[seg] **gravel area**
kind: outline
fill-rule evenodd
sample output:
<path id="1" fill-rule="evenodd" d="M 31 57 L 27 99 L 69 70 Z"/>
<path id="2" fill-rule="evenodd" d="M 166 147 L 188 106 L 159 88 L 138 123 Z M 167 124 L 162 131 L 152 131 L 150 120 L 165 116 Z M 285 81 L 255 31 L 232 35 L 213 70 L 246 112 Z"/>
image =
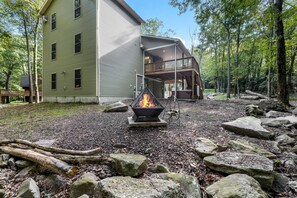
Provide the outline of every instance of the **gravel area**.
<path id="1" fill-rule="evenodd" d="M 202 190 L 209 185 L 218 180 L 224 175 L 210 170 L 202 163 L 202 159 L 194 151 L 194 142 L 197 137 L 204 137 L 209 139 L 222 146 L 226 146 L 229 140 L 234 140 L 239 138 L 248 140 L 261 146 L 269 150 L 271 149 L 271 142 L 257 139 L 240 136 L 225 130 L 221 127 L 221 123 L 234 120 L 245 115 L 245 106 L 252 102 L 239 100 L 229 101 L 203 100 L 195 102 L 189 102 L 183 101 L 179 102 L 181 111 L 180 127 L 177 120 L 173 120 L 166 128 L 145 128 L 129 129 L 127 119 L 127 117 L 133 115 L 132 109 L 124 113 L 104 113 L 100 111 L 91 110 L 74 116 L 60 119 L 56 119 L 54 123 L 43 124 L 39 131 L 34 131 L 32 139 L 36 140 L 41 139 L 56 139 L 54 146 L 70 149 L 77 149 L 82 150 L 100 147 L 103 149 L 103 154 L 118 153 L 132 153 L 145 155 L 149 161 L 149 169 L 143 177 L 151 176 L 150 168 L 159 163 L 167 165 L 171 171 L 196 176 L 200 182 Z M 83 165 L 81 170 L 94 172 L 99 178 L 103 178 L 115 175 L 115 172 L 108 167 L 95 165 Z M 1 169 L 0 174 L 0 179 L 6 182 L 6 189 L 14 189 L 18 186 L 20 181 L 10 180 L 16 174 L 5 169 Z M 54 197 L 66 197 L 69 190 L 67 187 Z M 38 175 L 31 176 L 42 185 L 42 178 Z M 68 180 L 68 185 L 77 178 L 73 178 L 73 180 Z M 43 190 L 43 197 L 46 197 L 46 192 Z M 164 105 L 167 101 L 161 101 Z M 15 195 L 12 191 L 11 196 Z M 126 104 L 130 104 L 129 100 Z"/>

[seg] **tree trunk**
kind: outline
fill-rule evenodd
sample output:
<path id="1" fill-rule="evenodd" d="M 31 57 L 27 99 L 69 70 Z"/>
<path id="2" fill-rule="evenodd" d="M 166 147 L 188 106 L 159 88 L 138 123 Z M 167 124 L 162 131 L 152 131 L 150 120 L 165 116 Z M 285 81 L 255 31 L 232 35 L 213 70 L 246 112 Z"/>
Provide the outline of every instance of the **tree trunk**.
<path id="1" fill-rule="evenodd" d="M 27 28 L 27 23 L 25 14 L 24 12 L 22 16 L 24 28 L 24 34 L 26 42 L 27 58 L 28 69 L 29 81 L 29 90 L 30 92 L 29 103 L 32 103 L 33 101 L 33 82 L 32 73 L 31 62 L 30 49 L 29 34 L 27 29 L 28 27 Z"/>
<path id="2" fill-rule="evenodd" d="M 239 78 L 238 70 L 239 64 L 239 53 L 240 41 L 241 25 L 239 22 L 237 29 L 236 44 L 236 53 L 235 68 L 237 69 L 236 76 L 236 85 L 237 93 L 238 97 L 240 97 L 240 93 Z"/>
<path id="3" fill-rule="evenodd" d="M 35 98 L 35 102 L 38 103 L 40 102 L 39 98 L 39 94 L 38 77 L 37 61 L 38 49 L 38 28 L 40 20 L 41 19 L 37 18 L 34 30 L 34 44 L 33 49 L 34 47 L 33 56 L 33 60 L 34 76 L 34 84 Z"/>
<path id="4" fill-rule="evenodd" d="M 60 160 L 50 156 L 47 156 L 31 150 L 27 150 L 5 146 L 0 146 L 0 152 L 3 153 L 9 154 L 24 159 L 34 162 L 46 168 L 55 173 L 61 174 L 71 178 L 72 177 L 76 176 L 79 172 L 80 171 L 79 167 L 73 166 L 71 166 L 64 162 Z"/>
<path id="5" fill-rule="evenodd" d="M 294 91 L 292 80 L 292 78 L 294 70 L 294 66 L 295 60 L 297 53 L 296 47 L 292 47 L 291 52 L 292 53 L 290 58 L 291 58 L 290 66 L 288 74 L 288 83 L 289 91 L 292 92 Z"/>
<path id="6" fill-rule="evenodd" d="M 231 53 L 230 55 L 231 51 L 231 36 L 230 29 L 226 28 L 227 29 L 228 45 L 228 50 L 227 54 L 228 58 L 228 67 L 227 82 L 227 98 L 230 98 L 230 89 L 231 73 L 231 66 L 230 61 L 232 60 L 230 59 Z"/>
<path id="7" fill-rule="evenodd" d="M 273 5 L 274 9 L 275 21 L 275 29 L 277 45 L 277 53 L 276 59 L 277 57 L 278 76 L 277 97 L 279 101 L 286 105 L 289 105 L 289 97 L 286 80 L 286 51 L 285 47 L 284 30 L 283 24 L 282 15 L 283 0 L 275 0 L 275 2 Z"/>
<path id="8" fill-rule="evenodd" d="M 244 91 L 248 94 L 257 96 L 263 99 L 268 99 L 270 98 L 266 96 L 255 92 L 249 91 L 251 90 L 248 90 Z"/>
<path id="9" fill-rule="evenodd" d="M 6 77 L 5 84 L 5 90 L 8 91 L 10 90 L 10 79 L 12 74 L 11 71 L 7 71 L 9 72 L 5 72 Z M 9 96 L 6 96 L 6 103 L 10 103 L 10 99 Z"/>

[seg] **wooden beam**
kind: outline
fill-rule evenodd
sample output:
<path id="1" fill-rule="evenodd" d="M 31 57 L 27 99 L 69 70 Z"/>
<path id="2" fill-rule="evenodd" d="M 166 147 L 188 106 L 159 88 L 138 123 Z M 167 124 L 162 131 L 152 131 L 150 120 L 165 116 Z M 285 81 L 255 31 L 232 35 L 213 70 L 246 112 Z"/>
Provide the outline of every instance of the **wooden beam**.
<path id="1" fill-rule="evenodd" d="M 195 85 L 195 81 L 194 76 L 195 78 L 194 73 L 194 71 L 192 71 L 192 99 L 195 99 L 194 92 L 195 94 L 194 90 L 195 86 L 193 85 Z"/>

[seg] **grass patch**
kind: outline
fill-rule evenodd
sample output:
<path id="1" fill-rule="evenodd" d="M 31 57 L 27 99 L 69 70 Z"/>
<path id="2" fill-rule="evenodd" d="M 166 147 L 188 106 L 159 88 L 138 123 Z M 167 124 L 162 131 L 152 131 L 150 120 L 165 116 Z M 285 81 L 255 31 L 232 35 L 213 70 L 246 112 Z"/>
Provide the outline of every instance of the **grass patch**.
<path id="1" fill-rule="evenodd" d="M 82 112 L 97 111 L 102 111 L 103 107 L 99 105 L 81 104 L 70 104 L 48 103 L 41 103 L 39 104 L 30 104 L 16 105 L 12 104 L 0 110 L 0 129 L 9 130 L 22 131 L 26 130 L 30 130 L 37 127 L 43 123 L 47 123 L 53 121 L 58 118 L 63 118 L 76 115 Z"/>
<path id="2" fill-rule="evenodd" d="M 215 97 L 215 99 L 220 100 L 227 100 L 227 94 L 217 94 Z"/>
<path id="3" fill-rule="evenodd" d="M 203 94 L 215 93 L 215 89 L 204 89 L 203 92 Z"/>

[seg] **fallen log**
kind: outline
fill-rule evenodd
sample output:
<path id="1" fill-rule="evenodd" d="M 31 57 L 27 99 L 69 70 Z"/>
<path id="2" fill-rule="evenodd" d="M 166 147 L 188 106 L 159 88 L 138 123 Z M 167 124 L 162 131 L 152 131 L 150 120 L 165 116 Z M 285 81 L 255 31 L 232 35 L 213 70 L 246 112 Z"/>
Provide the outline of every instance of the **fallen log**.
<path id="1" fill-rule="evenodd" d="M 94 155 L 102 152 L 102 148 L 97 148 L 90 150 L 83 151 L 77 150 L 72 150 L 59 148 L 53 147 L 48 147 L 33 143 L 26 140 L 16 139 L 14 140 L 6 140 L 0 141 L 0 145 L 15 144 L 21 144 L 32 147 L 33 148 L 37 148 L 46 151 L 56 153 L 74 155 Z"/>
<path id="2" fill-rule="evenodd" d="M 63 161 L 50 156 L 44 155 L 40 153 L 30 150 L 28 150 L 16 148 L 5 146 L 0 146 L 0 152 L 3 153 L 12 155 L 18 157 L 34 162 L 42 166 L 55 173 L 64 175 L 71 178 L 78 174 L 80 170 L 80 168 L 76 166 L 72 166 Z"/>
<path id="3" fill-rule="evenodd" d="M 257 96 L 263 99 L 271 99 L 269 97 L 265 96 L 265 95 L 250 91 L 251 90 L 246 90 L 245 93 L 252 95 L 253 95 Z"/>

